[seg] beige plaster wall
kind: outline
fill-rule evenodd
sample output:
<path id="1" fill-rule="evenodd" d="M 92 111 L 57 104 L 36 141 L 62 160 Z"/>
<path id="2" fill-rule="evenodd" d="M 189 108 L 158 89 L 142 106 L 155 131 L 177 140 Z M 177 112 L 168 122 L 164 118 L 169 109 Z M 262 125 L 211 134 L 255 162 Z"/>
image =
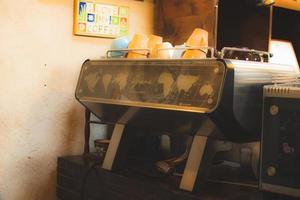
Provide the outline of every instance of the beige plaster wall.
<path id="1" fill-rule="evenodd" d="M 0 142 L 0 200 L 40 200 L 55 199 L 56 167 L 56 160 L 58 156 L 80 154 L 83 148 L 83 137 L 84 109 L 74 100 L 74 94 L 76 83 L 82 62 L 88 58 L 93 59 L 100 58 L 109 46 L 111 40 L 107 39 L 72 36 L 73 8 L 73 0 L 20 0 L 16 1 L 6 0 L 0 0 Z M 101 0 L 102 2 L 119 3 L 130 6 L 130 35 L 136 32 L 148 34 L 152 33 L 153 6 L 150 1 L 140 2 L 132 0 Z"/>

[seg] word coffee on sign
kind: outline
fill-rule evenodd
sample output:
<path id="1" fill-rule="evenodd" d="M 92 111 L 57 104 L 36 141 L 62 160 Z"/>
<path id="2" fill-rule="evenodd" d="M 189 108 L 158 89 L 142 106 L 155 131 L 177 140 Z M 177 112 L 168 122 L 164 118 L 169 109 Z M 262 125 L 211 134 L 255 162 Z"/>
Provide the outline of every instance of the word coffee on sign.
<path id="1" fill-rule="evenodd" d="M 75 0 L 74 33 L 76 35 L 82 35 L 99 37 L 103 37 L 116 38 L 116 37 L 128 35 L 129 29 L 129 8 L 125 6 L 120 6 L 104 4 L 91 0 Z"/>

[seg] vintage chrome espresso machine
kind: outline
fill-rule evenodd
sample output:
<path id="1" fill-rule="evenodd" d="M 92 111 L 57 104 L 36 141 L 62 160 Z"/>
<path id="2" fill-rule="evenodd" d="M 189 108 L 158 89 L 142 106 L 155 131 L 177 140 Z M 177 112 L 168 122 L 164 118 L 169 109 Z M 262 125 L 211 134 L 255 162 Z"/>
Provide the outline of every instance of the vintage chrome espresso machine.
<path id="1" fill-rule="evenodd" d="M 227 151 L 231 149 L 233 143 L 240 143 L 260 140 L 262 123 L 263 91 L 263 85 L 271 84 L 276 75 L 292 76 L 297 73 L 293 67 L 269 63 L 262 60 L 258 62 L 241 60 L 227 59 L 224 51 L 220 58 L 192 59 L 119 59 L 110 58 L 99 60 L 88 60 L 84 62 L 79 78 L 76 93 L 76 97 L 80 103 L 98 117 L 103 123 L 114 124 L 114 128 L 110 138 L 110 142 L 101 168 L 113 171 L 128 164 L 132 153 L 146 151 L 145 146 L 152 148 L 159 146 L 159 141 L 150 139 L 146 142 L 141 139 L 149 134 L 166 133 L 170 135 L 187 135 L 187 139 L 182 140 L 184 148 L 179 155 L 172 157 L 163 157 L 158 150 L 149 151 L 149 155 L 154 152 L 158 155 L 153 161 L 157 171 L 171 176 L 176 171 L 176 167 L 181 165 L 182 171 L 178 187 L 183 190 L 190 191 L 197 190 L 206 179 L 217 152 Z M 134 159 L 144 159 L 145 154 L 141 154 Z M 140 141 L 144 141 L 141 146 Z"/>

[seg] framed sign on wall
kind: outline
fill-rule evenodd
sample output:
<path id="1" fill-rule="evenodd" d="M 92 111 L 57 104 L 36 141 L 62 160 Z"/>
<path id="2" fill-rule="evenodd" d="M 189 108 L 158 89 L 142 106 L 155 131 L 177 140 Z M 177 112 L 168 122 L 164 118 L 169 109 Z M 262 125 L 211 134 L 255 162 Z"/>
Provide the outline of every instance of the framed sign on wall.
<path id="1" fill-rule="evenodd" d="M 120 6 L 101 3 L 100 1 L 94 0 L 74 0 L 74 34 L 77 35 L 99 37 L 116 38 L 116 37 L 128 35 L 129 29 L 129 8 L 125 6 Z"/>

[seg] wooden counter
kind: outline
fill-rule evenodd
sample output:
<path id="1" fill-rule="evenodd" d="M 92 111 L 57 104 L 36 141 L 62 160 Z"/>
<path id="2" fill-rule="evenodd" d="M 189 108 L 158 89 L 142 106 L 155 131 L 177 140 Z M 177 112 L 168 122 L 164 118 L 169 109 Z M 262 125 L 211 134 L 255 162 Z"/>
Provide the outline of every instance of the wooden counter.
<path id="1" fill-rule="evenodd" d="M 66 157 L 58 158 L 57 177 L 57 197 L 61 200 L 77 200 L 81 199 L 98 200 L 161 200 L 178 200 L 176 199 L 185 200 L 241 200 L 272 200 L 287 199 L 289 198 L 270 194 L 265 194 L 252 187 L 215 183 L 208 183 L 204 189 L 196 193 L 192 193 L 181 191 L 175 188 L 169 178 L 148 177 L 137 172 L 131 172 L 125 169 L 116 173 L 109 172 L 99 168 L 98 165 L 94 165 L 94 162 L 89 159 L 85 159 L 81 156 L 73 156 L 71 157 Z"/>

